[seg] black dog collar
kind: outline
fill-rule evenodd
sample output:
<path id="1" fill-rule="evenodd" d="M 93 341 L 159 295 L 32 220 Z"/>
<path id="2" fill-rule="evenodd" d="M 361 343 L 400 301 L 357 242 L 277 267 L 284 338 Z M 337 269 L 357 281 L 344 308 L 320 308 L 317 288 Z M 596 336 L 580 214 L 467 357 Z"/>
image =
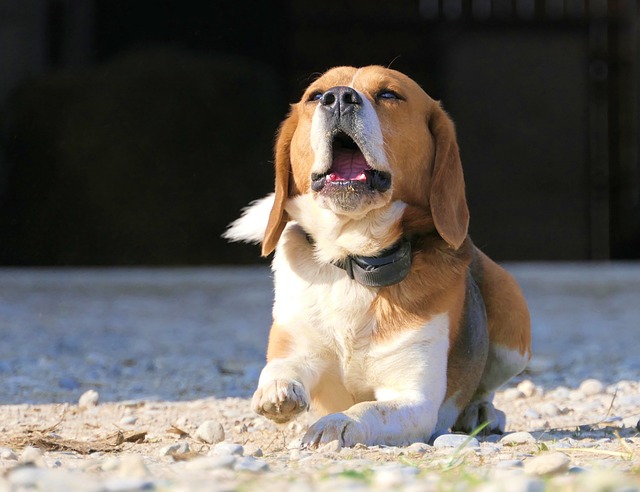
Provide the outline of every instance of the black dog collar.
<path id="1" fill-rule="evenodd" d="M 346 271 L 350 278 L 365 286 L 372 287 L 383 287 L 393 285 L 399 283 L 408 275 L 411 265 L 411 245 L 409 241 L 405 239 L 401 240 L 388 249 L 384 250 L 376 256 L 371 257 L 352 255 L 340 261 L 334 262 L 334 265 Z"/>

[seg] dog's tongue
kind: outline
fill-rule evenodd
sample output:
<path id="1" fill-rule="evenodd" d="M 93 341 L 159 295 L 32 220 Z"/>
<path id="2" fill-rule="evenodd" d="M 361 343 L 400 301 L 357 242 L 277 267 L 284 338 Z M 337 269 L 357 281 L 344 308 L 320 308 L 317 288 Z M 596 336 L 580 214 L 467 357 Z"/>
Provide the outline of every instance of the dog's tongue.
<path id="1" fill-rule="evenodd" d="M 366 181 L 365 170 L 370 169 L 363 155 L 359 150 L 353 149 L 335 149 L 334 158 L 330 173 L 327 177 L 331 181 L 349 181 L 351 180 Z"/>

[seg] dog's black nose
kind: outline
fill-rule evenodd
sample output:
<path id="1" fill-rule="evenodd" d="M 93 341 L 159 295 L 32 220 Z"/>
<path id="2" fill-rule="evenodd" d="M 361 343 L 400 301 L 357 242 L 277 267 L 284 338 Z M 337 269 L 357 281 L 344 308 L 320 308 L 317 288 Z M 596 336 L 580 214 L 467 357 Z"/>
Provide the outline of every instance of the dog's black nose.
<path id="1" fill-rule="evenodd" d="M 322 106 L 331 111 L 340 114 L 342 114 L 354 109 L 357 106 L 362 104 L 362 100 L 357 91 L 350 87 L 342 86 L 336 86 L 323 93 L 320 102 Z"/>

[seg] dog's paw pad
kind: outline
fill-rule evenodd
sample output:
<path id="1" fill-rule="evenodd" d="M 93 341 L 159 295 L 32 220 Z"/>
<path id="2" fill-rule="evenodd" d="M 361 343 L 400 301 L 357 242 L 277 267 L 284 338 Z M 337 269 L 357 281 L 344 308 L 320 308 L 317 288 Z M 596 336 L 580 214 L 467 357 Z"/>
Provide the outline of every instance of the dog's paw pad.
<path id="1" fill-rule="evenodd" d="M 504 433 L 506 422 L 506 418 L 504 412 L 495 408 L 491 402 L 487 401 L 475 401 L 468 405 L 459 416 L 452 430 L 463 432 L 469 434 L 473 432 L 481 425 L 488 423 L 480 433 L 481 435 L 500 434 Z"/>
<path id="2" fill-rule="evenodd" d="M 345 447 L 350 447 L 359 443 L 366 444 L 366 433 L 362 424 L 342 412 L 325 416 L 312 425 L 306 433 L 302 440 L 302 445 L 307 447 L 314 448 L 334 441 L 338 441 L 340 446 Z"/>
<path id="3" fill-rule="evenodd" d="M 252 407 L 254 411 L 278 423 L 283 423 L 288 421 L 300 413 L 309 409 L 309 400 L 304 389 L 301 384 L 295 381 L 283 380 L 273 380 L 258 388 L 254 394 L 252 402 Z"/>

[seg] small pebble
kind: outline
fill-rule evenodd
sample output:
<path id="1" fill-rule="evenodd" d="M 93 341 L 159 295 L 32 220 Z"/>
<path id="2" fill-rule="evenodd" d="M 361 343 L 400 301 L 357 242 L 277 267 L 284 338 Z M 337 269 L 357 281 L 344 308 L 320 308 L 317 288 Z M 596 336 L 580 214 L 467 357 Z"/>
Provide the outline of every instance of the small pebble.
<path id="1" fill-rule="evenodd" d="M 110 457 L 106 459 L 100 464 L 100 470 L 107 472 L 109 472 L 115 470 L 119 467 L 120 463 L 120 459 L 116 457 Z"/>
<path id="2" fill-rule="evenodd" d="M 46 463 L 44 459 L 44 454 L 42 450 L 38 448 L 30 446 L 26 446 L 22 452 L 19 458 L 19 462 L 23 464 L 32 464 L 39 467 L 46 467 Z"/>
<path id="3" fill-rule="evenodd" d="M 513 401 L 519 399 L 524 398 L 525 395 L 517 388 L 508 388 L 504 390 L 502 394 L 503 398 L 507 401 Z"/>
<path id="4" fill-rule="evenodd" d="M 535 395 L 537 391 L 537 389 L 535 385 L 532 381 L 528 380 L 524 380 L 517 385 L 517 389 L 526 397 L 531 397 Z"/>
<path id="5" fill-rule="evenodd" d="M 536 439 L 528 432 L 515 432 L 505 435 L 501 438 L 499 442 L 503 444 L 509 445 L 513 445 L 529 443 L 535 443 Z"/>
<path id="6" fill-rule="evenodd" d="M 562 412 L 558 406 L 554 403 L 552 402 L 548 402 L 541 405 L 540 405 L 539 409 L 542 414 L 546 416 L 557 416 L 562 414 Z"/>
<path id="7" fill-rule="evenodd" d="M 577 402 L 578 401 L 583 400 L 585 395 L 580 391 L 578 390 L 570 390 L 568 396 L 568 400 L 571 401 Z"/>
<path id="8" fill-rule="evenodd" d="M 374 468 L 373 482 L 378 490 L 391 490 L 400 488 L 413 478 L 419 471 L 418 469 L 413 467 L 399 466 L 396 464 L 390 464 Z"/>
<path id="9" fill-rule="evenodd" d="M 137 422 L 138 418 L 135 416 L 132 415 L 128 416 L 123 416 L 119 422 L 119 425 L 124 426 L 133 425 Z"/>
<path id="10" fill-rule="evenodd" d="M 20 491 L 25 490 L 37 490 L 38 485 L 42 483 L 49 471 L 42 468 L 37 468 L 30 466 L 24 466 L 20 467 L 14 468 L 9 471 L 8 478 L 9 484 L 11 484 L 11 488 L 2 488 L 2 490 Z"/>
<path id="11" fill-rule="evenodd" d="M 170 456 L 184 454 L 188 453 L 190 450 L 189 443 L 185 441 L 180 441 L 182 442 L 175 443 L 171 445 L 162 447 L 159 452 L 159 456 Z"/>
<path id="12" fill-rule="evenodd" d="M 128 478 L 143 478 L 148 476 L 149 472 L 145 464 L 142 456 L 134 454 L 128 455 L 124 454 L 120 459 L 116 472 L 119 477 Z"/>
<path id="13" fill-rule="evenodd" d="M 220 442 L 214 446 L 209 453 L 209 456 L 224 455 L 243 456 L 244 452 L 243 446 L 239 444 L 224 442 Z"/>
<path id="14" fill-rule="evenodd" d="M 603 383 L 596 379 L 587 379 L 582 382 L 579 387 L 579 391 L 586 396 L 592 396 L 603 393 L 605 391 L 605 387 Z"/>
<path id="15" fill-rule="evenodd" d="M 14 453 L 12 449 L 5 447 L 0 447 L 0 459 L 7 460 L 17 460 L 18 458 L 16 454 Z"/>
<path id="16" fill-rule="evenodd" d="M 295 438 L 297 439 L 293 439 L 287 446 L 287 449 L 291 450 L 296 449 L 298 449 L 302 447 L 302 439 L 300 438 Z"/>
<path id="17" fill-rule="evenodd" d="M 200 457 L 186 462 L 184 467 L 188 470 L 195 471 L 206 471 L 224 469 L 232 469 L 236 461 L 236 457 L 231 455 L 220 455 L 213 457 Z"/>
<path id="18" fill-rule="evenodd" d="M 525 462 L 524 469 L 525 473 L 529 475 L 542 476 L 550 475 L 564 472 L 568 470 L 570 465 L 570 459 L 564 454 L 560 452 L 550 452 L 535 457 Z"/>
<path id="19" fill-rule="evenodd" d="M 259 447 L 253 444 L 247 444 L 244 448 L 244 454 L 248 456 L 261 457 L 263 456 L 263 450 Z"/>
<path id="20" fill-rule="evenodd" d="M 528 419 L 538 419 L 541 417 L 540 413 L 535 410 L 532 408 L 528 408 L 524 413 L 523 415 Z"/>
<path id="21" fill-rule="evenodd" d="M 88 390 L 79 397 L 78 404 L 79 408 L 83 409 L 87 409 L 96 407 L 98 403 L 99 399 L 99 393 L 94 390 Z"/>
<path id="22" fill-rule="evenodd" d="M 263 460 L 257 459 L 253 457 L 245 457 L 236 461 L 234 466 L 234 470 L 239 471 L 259 472 L 266 471 L 270 468 L 267 462 Z"/>
<path id="23" fill-rule="evenodd" d="M 475 438 L 462 434 L 443 434 L 435 439 L 433 446 L 436 448 L 449 448 L 447 447 L 457 448 L 463 445 L 468 448 L 477 448 L 480 446 L 479 441 Z"/>
<path id="24" fill-rule="evenodd" d="M 564 386 L 560 386 L 551 391 L 549 395 L 550 396 L 560 400 L 564 400 L 569 399 L 570 392 L 569 388 L 568 388 Z"/>
<path id="25" fill-rule="evenodd" d="M 342 445 L 340 444 L 339 440 L 334 440 L 330 442 L 318 447 L 317 452 L 322 454 L 325 453 L 338 453 L 342 449 Z"/>
<path id="26" fill-rule="evenodd" d="M 220 443 L 218 442 L 224 441 L 225 437 L 224 428 L 219 422 L 215 422 L 211 420 L 207 420 L 200 425 L 197 429 L 195 433 L 195 437 L 201 441 L 210 444 Z"/>
<path id="27" fill-rule="evenodd" d="M 429 444 L 419 442 L 415 442 L 407 447 L 406 450 L 408 453 L 423 454 L 428 451 L 430 448 Z"/>

